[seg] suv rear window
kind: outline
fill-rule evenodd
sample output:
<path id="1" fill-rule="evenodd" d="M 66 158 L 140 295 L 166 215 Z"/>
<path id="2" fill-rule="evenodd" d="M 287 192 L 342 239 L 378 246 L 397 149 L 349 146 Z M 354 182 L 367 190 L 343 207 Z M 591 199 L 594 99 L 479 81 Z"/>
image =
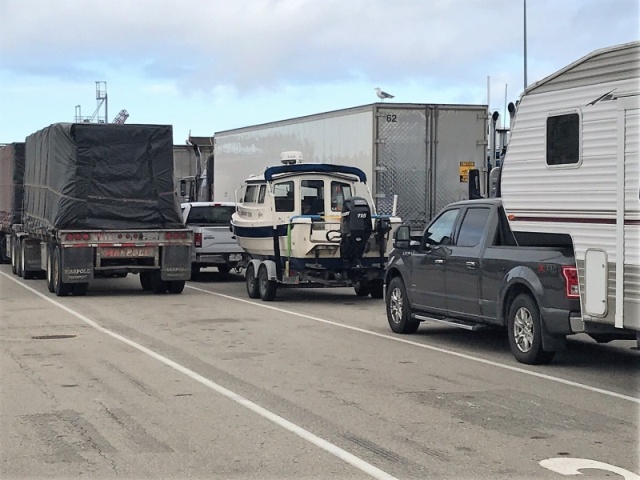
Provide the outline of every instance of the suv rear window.
<path id="1" fill-rule="evenodd" d="M 227 225 L 230 223 L 232 214 L 235 212 L 235 207 L 231 206 L 193 206 L 189 212 L 186 224 L 217 225 Z"/>

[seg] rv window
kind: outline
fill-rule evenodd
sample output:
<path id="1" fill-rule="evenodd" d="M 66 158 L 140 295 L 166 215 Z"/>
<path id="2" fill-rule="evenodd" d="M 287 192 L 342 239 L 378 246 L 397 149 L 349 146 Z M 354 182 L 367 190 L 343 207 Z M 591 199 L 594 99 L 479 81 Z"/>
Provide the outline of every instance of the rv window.
<path id="1" fill-rule="evenodd" d="M 488 208 L 469 208 L 466 212 L 459 231 L 456 243 L 457 246 L 468 247 L 475 247 L 480 243 L 489 217 L 490 209 Z"/>
<path id="2" fill-rule="evenodd" d="M 331 210 L 335 212 L 341 212 L 344 200 L 350 198 L 352 195 L 351 191 L 351 187 L 349 184 L 335 181 L 331 182 Z"/>
<path id="3" fill-rule="evenodd" d="M 273 186 L 273 192 L 275 203 L 275 210 L 278 212 L 293 212 L 295 203 L 294 192 L 294 185 L 292 180 L 287 182 L 278 183 Z"/>
<path id="4" fill-rule="evenodd" d="M 260 185 L 260 187 L 258 197 L 258 202 L 259 204 L 263 204 L 264 202 L 266 191 L 266 185 L 262 184 L 264 185 Z"/>
<path id="5" fill-rule="evenodd" d="M 548 117 L 546 133 L 547 141 L 547 151 L 546 160 L 548 165 L 560 165 L 575 164 L 579 162 L 580 117 L 577 113 L 566 114 Z"/>
<path id="6" fill-rule="evenodd" d="M 258 190 L 258 186 L 256 185 L 248 185 L 246 188 L 245 194 L 243 200 L 244 203 L 255 203 Z"/>

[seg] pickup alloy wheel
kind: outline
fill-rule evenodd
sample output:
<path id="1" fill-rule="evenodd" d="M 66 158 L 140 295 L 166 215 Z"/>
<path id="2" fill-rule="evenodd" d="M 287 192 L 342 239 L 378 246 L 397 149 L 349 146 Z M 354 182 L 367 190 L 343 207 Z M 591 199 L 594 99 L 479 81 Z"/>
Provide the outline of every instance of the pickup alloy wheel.
<path id="1" fill-rule="evenodd" d="M 542 364 L 550 362 L 556 352 L 547 352 L 542 349 L 542 326 L 538 306 L 529 294 L 520 294 L 515 299 L 511 305 L 509 312 L 508 323 L 508 327 L 509 341 L 512 353 L 519 362 L 526 364 Z"/>
<path id="2" fill-rule="evenodd" d="M 386 309 L 388 322 L 392 331 L 396 333 L 409 334 L 414 333 L 419 329 L 420 321 L 411 318 L 411 310 L 406 293 L 406 289 L 403 280 L 399 277 L 394 277 L 389 284 L 386 297 Z"/>

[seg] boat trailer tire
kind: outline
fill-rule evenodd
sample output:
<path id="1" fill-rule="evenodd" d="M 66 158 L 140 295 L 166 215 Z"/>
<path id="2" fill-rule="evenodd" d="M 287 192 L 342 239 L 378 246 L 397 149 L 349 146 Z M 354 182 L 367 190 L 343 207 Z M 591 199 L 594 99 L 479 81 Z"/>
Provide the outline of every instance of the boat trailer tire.
<path id="1" fill-rule="evenodd" d="M 258 285 L 256 272 L 254 263 L 250 263 L 247 267 L 245 275 L 246 285 L 247 291 L 249 298 L 259 298 L 260 296 Z"/>
<path id="2" fill-rule="evenodd" d="M 553 359 L 555 352 L 550 352 L 544 351 L 542 345 L 543 327 L 538 306 L 532 297 L 527 294 L 519 294 L 510 305 L 508 317 L 508 335 L 510 347 L 514 356 L 519 362 L 532 365 L 549 363 Z"/>
<path id="3" fill-rule="evenodd" d="M 258 276 L 257 280 L 260 298 L 264 301 L 271 301 L 275 299 L 277 290 L 277 282 L 269 279 L 269 275 L 268 271 L 267 266 L 263 264 L 260 267 L 258 271 Z"/>

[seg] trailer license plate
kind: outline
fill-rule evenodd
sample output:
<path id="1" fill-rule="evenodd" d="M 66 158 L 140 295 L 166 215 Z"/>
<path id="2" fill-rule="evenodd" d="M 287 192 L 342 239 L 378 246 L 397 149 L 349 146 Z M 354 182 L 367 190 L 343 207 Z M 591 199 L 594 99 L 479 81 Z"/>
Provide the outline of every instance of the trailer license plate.
<path id="1" fill-rule="evenodd" d="M 101 253 L 102 257 L 111 258 L 126 258 L 149 257 L 154 257 L 154 248 L 150 247 L 115 247 L 111 248 L 103 248 Z"/>

